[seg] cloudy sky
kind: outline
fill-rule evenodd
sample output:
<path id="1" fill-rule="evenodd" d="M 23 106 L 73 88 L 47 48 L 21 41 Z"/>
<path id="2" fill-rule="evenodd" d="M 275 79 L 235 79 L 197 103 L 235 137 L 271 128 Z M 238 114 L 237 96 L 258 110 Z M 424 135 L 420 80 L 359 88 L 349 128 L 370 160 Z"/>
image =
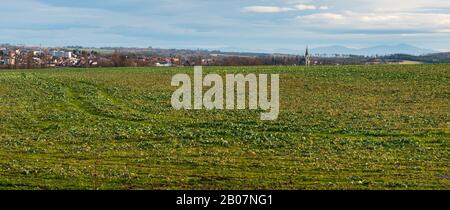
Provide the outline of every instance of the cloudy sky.
<path id="1" fill-rule="evenodd" d="M 278 49 L 288 49 L 303 50 L 306 45 L 314 47 L 337 45 L 360 48 L 377 45 L 406 43 L 421 47 L 450 52 L 450 0 L 341 0 L 337 1 L 323 0 L 314 1 L 302 0 L 124 0 L 0 0 L 0 43 L 52 46 L 81 45 L 86 46 L 121 46 L 177 48 L 237 48 L 267 51 Z"/>

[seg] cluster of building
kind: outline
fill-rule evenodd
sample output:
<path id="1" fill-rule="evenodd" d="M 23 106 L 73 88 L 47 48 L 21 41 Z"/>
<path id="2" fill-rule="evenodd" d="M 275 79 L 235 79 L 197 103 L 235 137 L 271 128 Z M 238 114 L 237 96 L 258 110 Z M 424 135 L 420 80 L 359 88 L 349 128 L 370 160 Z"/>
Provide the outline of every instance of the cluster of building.
<path id="1" fill-rule="evenodd" d="M 201 65 L 206 66 L 226 66 L 249 65 L 318 65 L 317 61 L 313 61 L 307 49 L 305 56 L 297 56 L 270 54 L 238 53 L 231 53 L 216 51 L 194 50 L 185 50 L 144 48 L 97 48 L 91 49 L 79 47 L 53 48 L 15 46 L 7 45 L 0 45 L 0 68 L 37 68 L 60 67 L 115 67 L 128 66 L 132 67 L 141 66 L 154 66 L 161 67 Z"/>
<path id="2" fill-rule="evenodd" d="M 25 68 L 48 67 L 79 67 L 88 65 L 91 66 L 95 66 L 98 64 L 97 57 L 94 52 L 90 52 L 73 50 L 44 49 L 38 48 L 12 47 L 10 48 L 4 47 L 0 47 L 0 67 L 13 68 Z"/>
<path id="3" fill-rule="evenodd" d="M 60 67 L 138 67 L 155 66 L 159 67 L 188 66 L 200 65 L 207 66 L 240 66 L 273 65 L 303 65 L 307 66 L 318 65 L 379 64 L 392 64 L 403 63 L 402 59 L 385 57 L 345 56 L 326 57 L 314 56 L 310 53 L 308 47 L 304 55 L 270 54 L 244 53 L 231 53 L 216 51 L 192 50 L 169 50 L 149 48 L 136 49 L 134 48 L 94 48 L 93 50 L 86 48 L 67 47 L 59 49 L 53 48 L 29 47 L 22 47 L 7 45 L 0 45 L 0 68 L 37 68 Z"/>
<path id="4" fill-rule="evenodd" d="M 0 68 L 37 68 L 60 67 L 107 67 L 130 66 L 157 66 L 161 67 L 182 66 L 198 64 L 210 64 L 213 59 L 201 59 L 201 61 L 194 61 L 194 59 L 183 58 L 180 56 L 146 55 L 142 55 L 130 53 L 118 52 L 100 54 L 94 51 L 71 49 L 47 49 L 35 47 L 14 47 L 0 47 Z"/>

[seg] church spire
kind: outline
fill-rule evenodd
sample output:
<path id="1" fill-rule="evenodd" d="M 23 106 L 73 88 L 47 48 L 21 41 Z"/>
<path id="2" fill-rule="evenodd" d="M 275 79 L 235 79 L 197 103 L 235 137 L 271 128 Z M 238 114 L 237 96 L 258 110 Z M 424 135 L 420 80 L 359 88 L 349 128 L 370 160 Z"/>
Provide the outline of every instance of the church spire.
<path id="1" fill-rule="evenodd" d="M 311 64 L 311 57 L 309 53 L 309 48 L 307 45 L 305 55 L 305 64 L 306 66 L 310 66 Z"/>

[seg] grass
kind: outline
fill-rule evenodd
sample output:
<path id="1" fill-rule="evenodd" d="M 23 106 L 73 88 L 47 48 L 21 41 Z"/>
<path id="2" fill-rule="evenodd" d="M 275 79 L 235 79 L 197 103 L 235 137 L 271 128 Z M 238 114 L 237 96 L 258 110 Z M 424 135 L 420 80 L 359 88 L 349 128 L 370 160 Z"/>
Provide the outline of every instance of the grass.
<path id="1" fill-rule="evenodd" d="M 450 65 L 379 65 L 375 66 L 319 66 L 306 69 L 302 67 L 206 67 L 203 72 L 230 73 L 280 73 L 281 112 L 278 121 L 261 122 L 259 111 L 176 111 L 171 108 L 170 97 L 175 88 L 170 86 L 171 77 L 178 72 L 193 72 L 192 68 L 131 68 L 24 70 L 0 72 L 0 189 L 446 189 L 450 189 L 449 157 L 450 129 Z"/>

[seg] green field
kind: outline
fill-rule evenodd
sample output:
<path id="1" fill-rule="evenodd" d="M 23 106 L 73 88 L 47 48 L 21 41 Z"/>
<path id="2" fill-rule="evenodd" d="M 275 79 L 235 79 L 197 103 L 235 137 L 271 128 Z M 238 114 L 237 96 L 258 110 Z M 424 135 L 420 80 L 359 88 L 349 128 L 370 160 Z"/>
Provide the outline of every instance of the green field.
<path id="1" fill-rule="evenodd" d="M 450 65 L 378 65 L 374 66 L 320 66 L 308 68 L 300 67 L 206 67 L 203 72 L 230 73 L 280 73 L 280 110 L 279 120 L 264 122 L 259 120 L 261 111 L 255 110 L 225 111 L 174 111 L 169 99 L 176 88 L 170 86 L 172 75 L 181 72 L 193 72 L 193 68 L 143 68 L 34 70 L 0 71 L 0 189 L 445 189 L 450 190 Z"/>

